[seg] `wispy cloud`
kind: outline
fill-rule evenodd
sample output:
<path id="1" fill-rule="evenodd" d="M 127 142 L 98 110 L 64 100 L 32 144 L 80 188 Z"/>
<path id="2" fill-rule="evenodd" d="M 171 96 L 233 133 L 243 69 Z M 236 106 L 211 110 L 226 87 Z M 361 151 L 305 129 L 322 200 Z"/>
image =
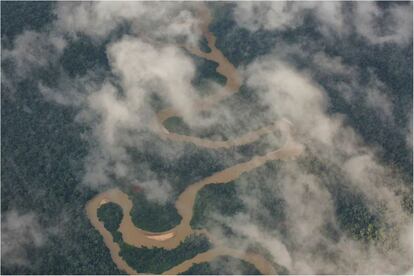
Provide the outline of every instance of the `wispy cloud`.
<path id="1" fill-rule="evenodd" d="M 2 217 L 1 230 L 2 234 L 1 243 L 1 250 L 2 264 L 17 265 L 30 265 L 30 255 L 27 247 L 41 247 L 47 240 L 46 234 L 39 223 L 36 214 L 32 213 L 20 214 L 15 210 L 7 211 L 2 213 Z"/>
<path id="2" fill-rule="evenodd" d="M 247 239 L 231 245 L 246 251 L 250 243 L 259 243 L 272 254 L 274 261 L 288 268 L 291 273 L 403 273 L 412 268 L 412 218 L 402 208 L 400 191 L 406 191 L 407 185 L 400 176 L 378 158 L 376 150 L 366 143 L 346 121 L 346 115 L 327 112 L 330 102 L 327 93 L 314 78 L 319 71 L 329 76 L 340 76 L 341 80 L 333 85 L 350 104 L 363 99 L 363 107 L 375 110 L 386 120 L 393 122 L 394 105 L 386 92 L 387 88 L 372 71 L 363 82 L 357 78 L 363 69 L 346 63 L 341 57 L 318 50 L 308 61 L 313 70 L 299 69 L 286 58 L 290 54 L 310 56 L 306 44 L 286 45 L 280 42 L 279 48 L 239 69 L 243 77 L 243 83 L 253 92 L 263 114 L 257 118 L 287 118 L 294 124 L 295 138 L 307 148 L 306 154 L 297 160 L 291 160 L 280 166 L 276 176 L 271 178 L 252 172 L 251 185 L 260 190 L 264 185 L 283 199 L 288 235 L 266 229 L 258 222 L 254 213 L 261 213 L 262 217 L 274 220 L 274 214 L 261 205 L 264 193 L 239 190 L 240 196 L 249 210 L 230 219 L 217 214 L 213 217 Z M 142 186 L 148 199 L 161 204 L 169 201 L 174 190 L 168 180 L 160 177 L 143 161 L 137 164 L 132 153 L 148 146 L 159 157 L 173 162 L 185 154 L 184 145 L 168 143 L 155 135 L 151 129 L 157 109 L 151 103 L 151 98 L 156 95 L 163 104 L 179 110 L 185 122 L 191 126 L 198 125 L 205 128 L 220 124 L 225 126 L 226 136 L 237 137 L 239 129 L 255 129 L 258 120 L 248 120 L 252 113 L 237 112 L 229 106 L 222 105 L 203 119 L 194 105 L 197 92 L 191 83 L 197 69 L 191 58 L 180 45 L 184 43 L 197 44 L 200 38 L 199 19 L 194 15 L 192 4 L 186 3 L 109 2 L 75 3 L 58 2 L 56 12 L 57 18 L 46 32 L 25 32 L 16 38 L 13 48 L 4 50 L 2 61 L 12 62 L 14 76 L 21 80 L 28 77 L 39 68 L 55 65 L 60 71 L 54 87 L 39 81 L 39 90 L 47 100 L 74 107 L 78 111 L 76 120 L 90 129 L 86 136 L 91 148 L 85 162 L 84 184 L 99 190 L 113 183 L 113 179 Z M 412 15 L 406 5 L 392 5 L 384 10 L 375 2 L 353 3 L 350 11 L 340 2 L 246 2 L 235 5 L 234 18 L 240 26 L 252 30 L 289 30 L 300 26 L 306 13 L 313 15 L 327 39 L 333 34 L 341 36 L 350 35 L 354 32 L 373 44 L 392 43 L 403 44 L 408 42 L 412 35 Z M 382 244 L 366 243 L 353 239 L 339 223 L 332 186 L 338 185 L 337 179 L 316 173 L 303 162 L 307 157 L 316 157 L 324 166 L 337 168 L 338 175 L 352 193 L 361 194 L 369 209 L 377 212 L 382 223 L 388 227 Z M 42 246 L 45 238 L 34 214 L 20 214 L 11 210 L 2 218 L 2 258 L 24 265 L 26 246 Z M 84 35 L 105 47 L 110 69 L 104 72 L 92 69 L 82 76 L 70 77 L 58 64 L 59 59 L 71 40 L 81 39 Z M 412 146 L 412 115 L 410 125 L 404 127 L 407 133 L 407 143 Z M 332 239 L 325 230 L 328 224 L 338 233 L 337 239 Z M 13 83 L 12 74 L 6 74 L 5 84 Z M 388 27 L 382 31 L 383 23 L 378 21 L 384 17 Z M 117 34 L 118 28 L 123 28 L 124 35 Z M 353 16 L 352 24 L 348 24 L 349 16 Z M 220 237 L 220 230 L 213 232 Z"/>
<path id="3" fill-rule="evenodd" d="M 278 169 L 276 178 L 268 179 L 255 172 L 249 180 L 251 185 L 258 187 L 265 185 L 273 185 L 279 188 L 278 192 L 285 202 L 283 209 L 287 218 L 288 236 L 281 239 L 280 234 L 263 229 L 257 230 L 257 220 L 248 213 L 260 210 L 260 195 L 251 192 L 251 187 L 240 195 L 248 205 L 248 212 L 240 223 L 234 218 L 224 218 L 219 215 L 213 216 L 239 234 L 244 236 L 243 242 L 238 242 L 234 244 L 246 249 L 249 244 L 259 243 L 273 253 L 274 260 L 287 267 L 291 273 L 404 273 L 409 269 L 412 256 L 412 237 L 406 234 L 412 229 L 412 218 L 401 208 L 402 199 L 397 193 L 407 187 L 403 180 L 377 158 L 375 149 L 368 146 L 350 126 L 346 124 L 340 114 L 331 114 L 327 112 L 328 97 L 322 88 L 313 82 L 310 74 L 293 69 L 290 65 L 280 61 L 277 55 L 267 55 L 246 66 L 244 73 L 247 85 L 252 87 L 260 94 L 260 100 L 279 116 L 287 118 L 293 122 L 297 134 L 295 138 L 302 142 L 311 156 L 317 156 L 319 161 L 327 167 L 336 167 L 342 180 L 353 193 L 363 195 L 364 201 L 373 213 L 379 213 L 381 222 L 390 229 L 384 232 L 383 240 L 377 244 L 358 242 L 351 238 L 345 229 L 341 229 L 336 213 L 335 197 L 332 193 L 331 185 L 340 185 L 335 177 L 329 178 L 314 173 L 299 160 L 287 162 Z M 335 228 L 339 237 L 334 241 L 325 230 L 328 224 Z M 335 66 L 341 73 L 348 71 L 337 63 Z M 263 215 L 270 222 L 273 215 L 263 211 Z M 276 254 L 274 248 L 279 248 Z M 302 158 L 309 158 L 305 154 Z"/>
<path id="4" fill-rule="evenodd" d="M 326 1 L 322 2 L 298 2 L 278 1 L 276 2 L 241 2 L 236 5 L 234 12 L 234 17 L 239 25 L 253 31 L 260 29 L 275 30 L 293 29 L 301 25 L 305 16 L 310 15 L 314 16 L 318 22 L 318 28 L 328 37 L 333 34 L 340 35 L 349 35 L 354 31 L 358 34 L 374 44 L 389 42 L 400 43 L 409 43 L 412 38 L 412 3 L 407 3 L 391 5 L 387 8 L 381 7 L 375 2 L 360 2 L 356 3 L 330 2 Z"/>

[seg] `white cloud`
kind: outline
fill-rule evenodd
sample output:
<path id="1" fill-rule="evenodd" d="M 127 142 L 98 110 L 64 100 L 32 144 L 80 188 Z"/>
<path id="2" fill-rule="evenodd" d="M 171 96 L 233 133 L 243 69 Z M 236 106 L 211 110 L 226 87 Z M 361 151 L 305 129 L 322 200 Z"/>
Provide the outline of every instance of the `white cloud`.
<path id="1" fill-rule="evenodd" d="M 192 103 L 196 93 L 191 85 L 191 80 L 194 76 L 195 70 L 195 66 L 189 57 L 184 54 L 183 50 L 175 46 L 166 46 L 159 48 L 132 37 L 125 37 L 121 41 L 117 42 L 109 47 L 108 51 L 113 72 L 121 79 L 123 88 L 125 92 L 127 99 L 126 103 L 133 108 L 138 107 L 142 103 L 143 97 L 151 92 L 155 92 L 175 108 L 181 112 L 185 120 L 189 121 L 191 118 L 192 108 Z"/>
<path id="2" fill-rule="evenodd" d="M 374 2 L 356 2 L 354 24 L 358 33 L 368 39 L 373 44 L 388 42 L 405 43 L 412 41 L 412 2 L 407 5 L 392 5 L 388 10 L 384 11 Z M 380 31 L 379 24 L 385 25 L 386 31 Z"/>
<path id="3" fill-rule="evenodd" d="M 188 120 L 192 118 L 192 100 L 194 93 L 191 84 L 195 69 L 191 60 L 178 48 L 174 46 L 168 46 L 157 48 L 138 39 L 126 36 L 119 41 L 108 46 L 108 54 L 112 71 L 122 91 L 109 82 L 104 83 L 101 87 L 93 91 L 89 91 L 80 119 L 94 124 L 94 134 L 100 145 L 95 149 L 102 152 L 93 155 L 90 171 L 86 180 L 90 181 L 94 179 L 93 175 L 98 171 L 100 176 L 94 182 L 107 179 L 100 174 L 107 172 L 114 172 L 119 177 L 125 177 L 130 176 L 132 165 L 126 147 L 138 147 L 149 136 L 139 133 L 150 131 L 152 126 L 155 114 L 148 101 L 151 94 L 155 93 L 179 111 Z M 96 162 L 96 156 L 109 160 Z M 115 170 L 109 167 L 114 166 Z"/>
<path id="4" fill-rule="evenodd" d="M 271 29 L 280 29 L 293 28 L 300 24 L 302 19 L 299 15 L 300 10 L 296 4 L 289 2 L 239 2 L 234 11 L 234 15 L 237 23 L 241 26 L 254 31 L 261 28 L 270 30 Z"/>
<path id="5" fill-rule="evenodd" d="M 62 3 L 58 4 L 54 33 L 69 33 L 74 36 L 81 33 L 101 41 L 125 21 L 131 24 L 131 35 L 118 38 L 107 45 L 110 71 L 103 81 L 96 81 L 92 74 L 74 79 L 62 75 L 59 88 L 54 90 L 41 85 L 41 93 L 54 101 L 81 109 L 76 120 L 91 127 L 91 150 L 85 162 L 84 182 L 98 189 L 104 184 L 111 185 L 112 177 L 136 184 L 141 173 L 145 181 L 139 181 L 148 199 L 162 204 L 170 199 L 172 191 L 170 183 L 154 174 L 147 166 L 134 163 L 130 151 L 150 146 L 161 157 L 173 162 L 184 153 L 183 147 L 161 142 L 152 136 L 151 129 L 155 113 L 148 100 L 155 93 L 165 102 L 179 111 L 187 123 L 210 126 L 223 120 L 235 122 L 230 111 L 223 107 L 204 121 L 197 117 L 196 94 L 191 84 L 195 71 L 195 65 L 179 46 L 167 43 L 183 39 L 190 43 L 196 43 L 199 37 L 198 20 L 193 14 L 190 4 L 131 2 Z M 399 196 L 395 195 L 395 189 L 399 189 L 402 181 L 377 159 L 374 150 L 365 145 L 352 128 L 346 125 L 341 114 L 328 114 L 327 109 L 329 102 L 325 92 L 312 78 L 314 74 L 295 69 L 274 54 L 270 54 L 257 60 L 243 69 L 245 84 L 256 91 L 262 106 L 268 107 L 273 117 L 287 118 L 293 122 L 296 139 L 325 163 L 340 168 L 352 191 L 362 192 L 370 209 L 385 206 L 381 219 L 391 226 L 397 240 L 385 254 L 374 244 L 362 245 L 341 232 L 339 242 L 328 239 L 322 230 L 328 223 L 338 227 L 334 210 L 333 198 L 319 175 L 312 174 L 298 162 L 292 161 L 283 166 L 276 179 L 264 179 L 257 177 L 257 185 L 277 185 L 285 202 L 290 240 L 282 240 L 277 232 L 263 232 L 249 213 L 230 220 L 219 218 L 240 234 L 247 236 L 248 240 L 258 242 L 272 253 L 276 261 L 297 273 L 396 273 L 410 264 L 412 253 L 411 219 L 401 209 Z M 253 30 L 294 28 L 302 23 L 302 15 L 308 11 L 314 13 L 320 22 L 324 34 L 335 31 L 342 35 L 349 31 L 342 13 L 342 3 L 312 2 L 282 2 L 260 3 L 238 3 L 234 14 L 239 25 Z M 26 31 L 16 39 L 16 48 L 5 51 L 4 58 L 13 60 L 18 74 L 27 75 L 34 69 L 46 66 L 61 53 L 66 44 L 60 35 L 47 35 Z M 371 3 L 357 3 L 354 23 L 357 31 L 373 43 L 406 42 L 410 12 L 404 11 L 402 6 L 391 7 L 389 17 L 394 21 L 388 34 L 377 33 L 375 19 L 382 16 L 376 4 Z M 41 246 L 44 242 L 36 217 L 31 214 L 21 215 L 11 212 L 6 215 L 2 226 L 3 238 L 13 240 L 16 234 L 26 237 L 16 243 L 2 245 L 4 259 L 14 255 L 17 262 L 24 263 L 23 247 L 27 244 Z M 365 99 L 367 104 L 389 117 L 392 112 L 392 104 L 386 95 L 384 86 L 373 75 L 368 82 Z M 343 63 L 342 59 L 319 52 L 311 60 L 322 70 L 354 79 L 359 70 Z M 339 89 L 351 101 L 355 98 L 353 90 L 361 87 L 360 82 L 339 83 L 349 90 Z M 257 209 L 261 194 L 256 199 L 243 194 L 247 206 Z M 334 261 L 328 260 L 319 250 L 321 246 L 331 255 Z M 271 219 L 272 214 L 262 212 Z M 295 48 L 305 53 L 304 48 Z M 247 245 L 241 241 L 239 247 Z"/>
<path id="6" fill-rule="evenodd" d="M 294 69 L 286 64 L 268 56 L 259 60 L 248 66 L 244 74 L 247 80 L 246 84 L 259 91 L 263 98 L 263 103 L 269 105 L 272 111 L 280 117 L 287 118 L 296 124 L 299 129 L 305 131 L 311 135 L 311 137 L 328 144 L 332 144 L 333 135 L 338 127 L 336 120 L 330 120 L 323 112 L 326 107 L 327 99 L 324 93 L 318 85 L 312 82 L 310 77 L 304 74 L 300 74 Z"/>
<path id="7" fill-rule="evenodd" d="M 156 202 L 160 204 L 164 204 L 171 199 L 172 194 L 173 190 L 171 186 L 168 182 L 164 180 L 165 181 L 149 180 L 151 181 L 140 182 L 138 185 L 144 189 L 145 195 L 149 201 L 151 201 Z"/>
<path id="8" fill-rule="evenodd" d="M 39 224 L 38 219 L 34 213 L 19 214 L 15 209 L 7 212 L 2 212 L 1 235 L 1 251 L 2 263 L 10 265 L 30 265 L 30 256 L 28 250 L 28 246 L 38 247 L 42 246 L 46 241 L 45 233 Z"/>
<path id="9" fill-rule="evenodd" d="M 122 24 L 130 24 L 132 33 L 139 36 L 160 40 L 175 41 L 185 40 L 188 43 L 196 44 L 200 35 L 199 24 L 199 20 L 194 14 L 191 3 L 182 3 L 164 2 L 160 3 L 152 2 L 97 2 L 65 3 L 58 3 L 56 12 L 57 16 L 57 20 L 56 25 L 59 30 L 65 33 L 70 33 L 75 36 L 79 34 L 84 34 L 98 40 L 106 39 L 109 34 Z"/>
<path id="10" fill-rule="evenodd" d="M 335 2 L 316 2 L 308 1 L 300 2 L 278 1 L 272 2 L 241 2 L 236 5 L 234 12 L 234 16 L 237 23 L 242 27 L 255 31 L 261 28 L 268 30 L 280 30 L 296 28 L 303 23 L 303 18 L 307 12 L 313 12 L 323 25 L 322 27 L 326 27 L 335 28 L 335 30 L 340 30 L 343 26 L 341 10 L 341 3 Z"/>
<path id="11" fill-rule="evenodd" d="M 282 60 L 289 60 L 289 57 L 297 57 L 301 62 L 306 61 L 308 65 L 305 70 L 308 78 L 317 79 L 322 79 L 328 88 L 335 89 L 333 93 L 337 93 L 351 105 L 362 105 L 368 108 L 370 112 L 374 111 L 381 120 L 389 124 L 393 125 L 395 120 L 394 115 L 394 104 L 390 95 L 392 90 L 384 83 L 378 77 L 371 68 L 363 68 L 346 63 L 341 56 L 329 55 L 322 51 L 310 52 L 305 42 L 300 44 L 288 45 L 281 44 L 273 54 Z M 366 76 L 361 79 L 361 75 Z"/>
<path id="12" fill-rule="evenodd" d="M 12 70 L 7 70 L 1 80 L 4 82 L 3 78 L 6 77 L 8 84 L 11 84 L 12 80 L 16 79 L 20 80 L 24 78 L 29 77 L 37 70 L 54 64 L 62 53 L 66 45 L 66 41 L 61 36 L 54 33 L 40 33 L 32 31 L 26 31 L 17 36 L 13 43 L 14 47 L 11 49 L 2 49 L 2 62 L 7 61 L 13 64 Z"/>
<path id="13" fill-rule="evenodd" d="M 338 74 L 348 76 L 354 73 L 354 71 L 352 67 L 345 65 L 341 57 L 337 56 L 332 57 L 323 52 L 318 52 L 313 56 L 312 60 L 314 64 L 318 66 L 321 71 L 328 72 L 331 74 Z"/>
<path id="14" fill-rule="evenodd" d="M 410 42 L 412 38 L 412 4 L 404 5 L 393 5 L 389 8 L 385 10 L 381 8 L 374 2 L 355 2 L 349 17 L 344 8 L 344 3 L 323 1 L 319 2 L 306 1 L 302 2 L 274 1 L 276 2 L 241 2 L 236 5 L 234 12 L 234 17 L 239 26 L 255 31 L 261 28 L 269 30 L 282 30 L 290 28 L 295 28 L 303 23 L 303 18 L 306 13 L 312 13 L 319 23 L 318 27 L 321 31 L 328 38 L 333 34 L 344 36 L 350 34 L 353 27 L 357 33 L 365 38 L 370 42 L 375 44 L 389 42 L 402 43 L 402 44 Z M 382 32 L 378 30 L 385 25 L 388 31 Z"/>
<path id="15" fill-rule="evenodd" d="M 252 223 L 249 217 L 245 215 L 238 215 L 234 217 L 229 225 L 233 231 L 246 237 L 251 241 L 259 244 L 268 250 L 274 259 L 278 264 L 282 265 L 288 269 L 292 269 L 292 260 L 290 255 L 286 247 L 283 242 L 273 235 L 269 234 L 258 228 L 258 226 Z M 238 247 L 248 244 L 244 241 L 237 244 Z M 223 220 L 223 218 L 220 219 Z"/>
<path id="16" fill-rule="evenodd" d="M 322 230 L 328 223 L 339 229 L 336 217 L 333 199 L 319 175 L 310 174 L 299 162 L 291 161 L 282 166 L 278 173 L 277 179 L 270 181 L 282 189 L 279 192 L 286 203 L 286 215 L 288 219 L 289 242 L 287 247 L 292 260 L 291 273 L 398 273 L 407 268 L 412 257 L 412 248 L 408 247 L 409 240 L 404 233 L 413 220 L 401 209 L 401 197 L 396 195 L 396 191 L 406 189 L 402 179 L 376 159 L 375 150 L 365 145 L 352 128 L 344 124 L 341 116 L 327 114 L 327 97 L 323 89 L 313 82 L 309 74 L 301 72 L 282 62 L 274 55 L 270 54 L 255 61 L 245 69 L 246 84 L 258 91 L 262 102 L 270 107 L 273 112 L 281 117 L 285 117 L 292 121 L 295 128 L 295 138 L 304 144 L 310 153 L 318 157 L 320 161 L 329 166 L 333 165 L 342 169 L 343 175 L 351 190 L 364 196 L 366 205 L 375 213 L 379 213 L 381 221 L 393 229 L 383 234 L 387 237 L 382 245 L 371 244 L 367 247 L 349 238 L 345 232 L 339 232 L 341 238 L 339 243 L 328 239 Z M 272 185 L 259 176 L 251 178 L 257 180 L 257 185 Z M 331 252 L 333 260 L 325 258 L 320 248 L 326 248 L 327 252 Z M 252 208 L 258 208 L 256 201 L 245 200 L 245 202 L 253 202 Z M 345 68 L 336 64 L 335 68 L 346 72 Z M 233 226 L 233 220 L 228 220 L 228 224 Z M 249 192 L 245 197 L 254 196 Z M 388 250 L 385 254 L 382 246 Z M 256 240 L 252 233 L 251 240 Z"/>
<path id="17" fill-rule="evenodd" d="M 381 117 L 385 119 L 389 119 L 392 118 L 393 111 L 392 110 L 393 106 L 391 101 L 387 95 L 380 90 L 378 89 L 373 88 L 368 88 L 366 92 L 366 97 L 367 95 L 366 101 L 368 106 L 373 108 L 377 110 L 381 113 Z"/>

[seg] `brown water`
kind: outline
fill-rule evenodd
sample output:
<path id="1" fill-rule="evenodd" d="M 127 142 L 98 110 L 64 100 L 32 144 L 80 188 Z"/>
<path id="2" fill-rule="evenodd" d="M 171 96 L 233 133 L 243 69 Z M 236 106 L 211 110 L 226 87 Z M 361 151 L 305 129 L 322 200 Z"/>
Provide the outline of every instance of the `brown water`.
<path id="1" fill-rule="evenodd" d="M 167 132 L 162 124 L 168 118 L 181 115 L 179 111 L 172 108 L 168 108 L 159 112 L 154 123 L 154 129 L 160 137 L 173 141 L 191 143 L 201 147 L 216 149 L 242 145 L 251 143 L 257 140 L 263 135 L 271 133 L 277 129 L 281 131 L 286 141 L 283 147 L 278 150 L 270 152 L 262 156 L 257 156 L 248 161 L 227 168 L 188 186 L 178 198 L 175 204 L 177 210 L 182 219 L 180 224 L 166 232 L 154 233 L 142 230 L 134 225 L 130 215 L 132 207 L 132 203 L 127 194 L 118 189 L 112 189 L 99 194 L 89 201 L 86 206 L 87 215 L 93 225 L 103 237 L 105 244 L 110 251 L 113 260 L 119 268 L 129 274 L 139 274 L 132 268 L 119 256 L 120 248 L 111 235 L 97 217 L 97 210 L 103 203 L 112 202 L 117 204 L 122 208 L 123 216 L 119 229 L 125 243 L 139 247 L 145 246 L 149 248 L 156 247 L 168 249 L 174 249 L 189 235 L 202 233 L 206 235 L 214 246 L 214 248 L 206 252 L 198 254 L 194 258 L 187 260 L 163 273 L 166 274 L 176 274 L 184 272 L 190 268 L 193 264 L 207 262 L 219 256 L 228 255 L 239 258 L 253 264 L 262 274 L 276 274 L 275 269 L 268 260 L 259 254 L 242 252 L 222 246 L 212 235 L 205 230 L 193 230 L 190 225 L 193 214 L 193 208 L 197 193 L 207 185 L 228 183 L 238 178 L 243 173 L 248 172 L 272 160 L 284 160 L 298 156 L 304 148 L 293 141 L 290 131 L 290 123 L 286 120 L 281 120 L 271 125 L 248 133 L 238 138 L 225 141 L 217 141 Z M 196 102 L 197 109 L 201 111 L 209 109 L 215 104 L 239 90 L 241 81 L 237 70 L 215 46 L 216 37 L 207 29 L 212 17 L 204 4 L 200 9 L 200 15 L 203 23 L 202 27 L 203 33 L 212 52 L 206 53 L 196 48 L 186 47 L 193 54 L 218 63 L 217 71 L 227 78 L 226 85 L 214 95 L 201 99 Z"/>

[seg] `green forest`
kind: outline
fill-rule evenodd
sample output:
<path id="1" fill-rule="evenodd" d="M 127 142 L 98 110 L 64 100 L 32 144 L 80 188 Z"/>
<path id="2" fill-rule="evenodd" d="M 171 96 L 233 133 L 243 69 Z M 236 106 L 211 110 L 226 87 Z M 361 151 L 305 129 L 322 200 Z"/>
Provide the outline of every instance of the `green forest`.
<path id="1" fill-rule="evenodd" d="M 340 79 L 334 77 L 331 72 L 322 72 L 317 68 L 313 68 L 311 59 L 321 48 L 329 55 L 341 57 L 345 64 L 371 70 L 387 87 L 387 95 L 398 108 L 394 109 L 395 125 L 406 126 L 412 111 L 413 93 L 412 69 L 413 57 L 413 48 L 411 43 L 404 47 L 396 47 L 392 43 L 381 45 L 371 45 L 366 41 L 356 36 L 352 36 L 338 44 L 336 39 L 330 40 L 322 39 L 322 35 L 314 18 L 309 15 L 302 19 L 305 23 L 291 31 L 271 31 L 263 29 L 252 32 L 238 26 L 234 19 L 233 14 L 235 3 L 210 3 L 210 5 L 214 12 L 213 21 L 209 28 L 217 36 L 217 46 L 223 53 L 235 66 L 248 64 L 256 58 L 271 53 L 273 49 L 277 49 L 279 44 L 286 43 L 294 45 L 306 40 L 307 48 L 311 53 L 305 56 L 290 55 L 286 59 L 300 69 L 307 69 L 312 71 L 316 82 L 322 86 L 328 94 L 330 102 L 329 112 L 337 112 L 347 115 L 347 121 L 364 139 L 367 143 L 382 149 L 380 153 L 383 161 L 393 166 L 405 174 L 407 178 L 407 183 L 412 183 L 413 166 L 412 151 L 407 148 L 404 133 L 396 132 L 394 126 L 388 122 L 380 119 L 382 115 L 367 109 L 363 104 L 364 91 L 357 91 L 361 98 L 351 103 L 347 102 L 341 95 L 334 84 Z M 360 77 L 362 81 L 369 76 L 365 74 Z M 353 3 L 349 2 L 347 5 L 352 8 Z"/>
<path id="2" fill-rule="evenodd" d="M 150 273 L 159 274 L 175 266 L 188 259 L 192 258 L 198 254 L 209 250 L 212 246 L 207 238 L 203 235 L 192 235 L 188 237 L 177 246 L 176 248 L 169 250 L 161 248 L 149 248 L 145 247 L 139 248 L 125 243 L 122 239 L 122 235 L 118 230 L 122 217 L 122 209 L 116 204 L 112 203 L 108 203 L 101 206 L 98 210 L 98 217 L 103 222 L 106 229 L 113 235 L 114 239 L 121 247 L 120 255 L 132 268 L 141 273 Z"/>
<path id="3" fill-rule="evenodd" d="M 2 81 L 12 65 L 2 60 L 2 65 L 1 132 L 1 210 L 3 214 L 15 209 L 21 214 L 32 212 L 36 213 L 47 240 L 41 247 L 29 245 L 30 265 L 9 264 L 2 260 L 1 274 L 124 274 L 114 264 L 99 232 L 93 228 L 86 215 L 85 204 L 100 191 L 82 184 L 85 173 L 84 162 L 94 144 L 86 138 L 90 135 L 91 127 L 77 122 L 78 109 L 46 100 L 39 90 L 39 81 L 56 89 L 60 70 L 72 77 L 82 77 L 92 69 L 98 71 L 96 78 L 107 76 L 109 69 L 106 48 L 111 39 L 99 43 L 81 35 L 78 40 L 69 40 L 58 66 L 39 69 L 28 79 L 15 79 L 12 87 Z M 245 65 L 277 48 L 281 41 L 294 43 L 305 39 L 310 50 L 324 49 L 329 54 L 341 56 L 347 64 L 371 69 L 389 89 L 387 94 L 398 108 L 392 111 L 398 125 L 407 125 L 412 107 L 412 46 L 395 47 L 391 44 L 371 45 L 355 36 L 343 43 L 323 40 L 311 17 L 304 18 L 306 24 L 292 32 L 260 30 L 252 32 L 237 26 L 232 16 L 234 3 L 218 2 L 208 4 L 214 11 L 214 20 L 209 29 L 217 36 L 217 46 L 235 66 Z M 164 204 L 149 201 L 143 192 L 134 192 L 128 179 L 113 179 L 113 183 L 128 194 L 134 205 L 130 215 L 136 226 L 149 231 L 166 231 L 182 221 L 174 205 L 175 200 L 188 185 L 232 165 L 249 160 L 253 156 L 279 147 L 284 141 L 272 143 L 265 137 L 251 144 L 223 150 L 202 149 L 190 144 L 182 145 L 183 153 L 175 163 L 165 159 L 151 145 L 165 143 L 174 147 L 173 142 L 164 142 L 154 134 L 148 134 L 141 148 L 127 149 L 134 163 L 146 165 L 158 178 L 167 180 L 172 186 L 171 200 Z M 197 196 L 191 225 L 194 229 L 221 227 L 228 236 L 238 238 L 232 231 L 214 219 L 214 214 L 218 213 L 231 220 L 236 215 L 247 212 L 258 226 L 264 230 L 275 231 L 288 240 L 290 234 L 286 223 L 285 204 L 277 185 L 271 186 L 264 182 L 259 191 L 255 188 L 257 174 L 272 182 L 278 176 L 284 162 L 273 161 L 251 172 L 230 183 L 206 186 Z M 408 184 L 412 184 L 412 151 L 407 147 L 404 134 L 396 131 L 393 125 L 381 120 L 380 115 L 362 106 L 362 95 L 357 105 L 349 104 L 335 89 L 336 78 L 311 66 L 310 57 L 289 56 L 296 67 L 314 72 L 315 81 L 326 90 L 330 100 L 329 112 L 346 114 L 347 121 L 368 144 L 376 147 L 383 163 L 391 166 Z M 324 186 L 333 196 L 336 217 L 341 228 L 352 238 L 365 244 L 387 244 L 393 237 L 393 230 L 381 220 L 381 210 L 373 210 L 368 207 L 362 194 L 348 188 L 340 169 L 309 152 L 298 161 L 302 169 L 321 177 Z M 189 237 L 173 250 L 154 248 L 137 248 L 125 243 L 118 229 L 123 215 L 119 205 L 108 203 L 99 208 L 98 217 L 121 247 L 121 255 L 137 272 L 160 273 L 212 247 L 208 239 L 201 235 Z M 251 130 L 249 126 L 264 126 L 278 119 L 256 102 L 258 95 L 244 84 L 238 93 L 220 103 L 217 108 L 229 109 L 237 120 L 204 128 L 191 128 L 178 117 L 169 118 L 164 125 L 171 131 L 203 137 L 233 138 Z M 2 49 L 12 49 L 15 37 L 26 31 L 46 31 L 56 15 L 53 10 L 56 2 L 16 2 L 2 1 L 1 6 L 1 31 Z M 220 257 L 208 263 L 194 265 L 184 274 L 233 274 L 232 266 L 237 267 L 240 274 L 259 274 L 256 268 L 246 262 L 230 257 Z M 226 79 L 215 71 L 217 64 L 191 56 L 197 68 L 192 84 L 206 96 L 211 82 L 224 86 Z M 249 209 L 241 196 L 255 192 L 262 199 L 260 203 L 265 211 L 272 214 L 271 219 L 262 212 Z M 401 203 L 407 213 L 412 214 L 412 185 Z M 330 239 L 337 240 L 339 231 L 333 225 L 326 225 L 325 229 Z M 151 95 L 151 102 L 157 110 L 167 105 L 157 95 Z M 140 181 L 150 180 L 137 169 L 136 178 Z M 209 51 L 206 40 L 200 40 L 203 51 Z M 283 274 L 289 273 L 285 268 L 279 268 Z M 118 29 L 113 35 L 123 35 Z M 258 245 L 254 250 L 261 251 Z"/>
<path id="4" fill-rule="evenodd" d="M 121 249 L 120 256 L 132 267 L 137 271 L 148 273 L 152 273 L 159 274 L 177 265 L 186 260 L 193 258 L 198 254 L 206 251 L 210 249 L 211 245 L 209 241 L 205 236 L 199 235 L 193 235 L 186 238 L 177 248 L 169 250 L 158 248 L 153 248 L 149 249 L 144 247 L 142 248 L 137 248 L 124 243 L 120 243 Z"/>
<path id="5" fill-rule="evenodd" d="M 261 273 L 251 264 L 245 261 L 229 256 L 221 256 L 216 258 L 210 262 L 206 263 L 195 264 L 188 270 L 181 275 L 232 275 L 236 274 L 245 275 L 261 275 Z"/>

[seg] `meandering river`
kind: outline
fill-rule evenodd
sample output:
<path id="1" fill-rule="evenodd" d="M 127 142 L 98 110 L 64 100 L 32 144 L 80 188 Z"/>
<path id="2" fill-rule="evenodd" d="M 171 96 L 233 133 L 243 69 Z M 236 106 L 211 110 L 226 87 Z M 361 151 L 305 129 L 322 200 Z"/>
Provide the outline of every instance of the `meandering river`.
<path id="1" fill-rule="evenodd" d="M 122 208 L 123 216 L 119 229 L 125 242 L 136 247 L 156 247 L 168 249 L 174 249 L 187 237 L 192 234 L 204 233 L 213 244 L 213 248 L 181 263 L 167 271 L 163 274 L 176 274 L 184 272 L 190 268 L 193 264 L 211 261 L 218 256 L 228 255 L 242 259 L 252 264 L 263 274 L 276 274 L 275 268 L 266 258 L 258 254 L 242 252 L 222 246 L 207 230 L 193 230 L 190 225 L 193 214 L 193 208 L 197 194 L 205 185 L 224 184 L 236 179 L 243 173 L 248 172 L 272 160 L 283 160 L 297 157 L 303 150 L 303 146 L 293 141 L 291 133 L 291 124 L 286 120 L 280 120 L 271 125 L 253 131 L 234 139 L 223 141 L 217 141 L 172 133 L 166 130 L 163 125 L 164 121 L 175 116 L 180 116 L 180 112 L 173 108 L 167 108 L 159 112 L 154 120 L 153 127 L 157 134 L 164 139 L 179 142 L 192 143 L 197 146 L 214 149 L 227 148 L 251 143 L 257 140 L 262 136 L 279 129 L 284 137 L 285 143 L 280 149 L 268 153 L 262 156 L 255 156 L 250 160 L 227 168 L 190 185 L 181 193 L 174 205 L 182 219 L 179 225 L 165 232 L 155 233 L 142 230 L 134 225 L 130 215 L 133 204 L 126 194 L 119 189 L 113 189 L 100 193 L 87 203 L 86 208 L 87 215 L 93 225 L 103 237 L 105 244 L 110 251 L 113 260 L 119 268 L 129 274 L 148 273 L 136 271 L 131 267 L 119 256 L 120 248 L 118 244 L 114 242 L 111 233 L 107 231 L 103 224 L 97 217 L 97 211 L 101 205 L 110 202 L 116 203 Z M 210 12 L 204 4 L 200 4 L 199 11 L 202 24 L 201 28 L 211 50 L 207 53 L 193 47 L 186 47 L 188 51 L 195 55 L 218 63 L 217 72 L 228 78 L 225 86 L 213 95 L 198 100 L 195 105 L 199 111 L 207 110 L 225 98 L 239 91 L 241 79 L 236 69 L 215 45 L 216 38 L 208 29 L 211 19 Z"/>

